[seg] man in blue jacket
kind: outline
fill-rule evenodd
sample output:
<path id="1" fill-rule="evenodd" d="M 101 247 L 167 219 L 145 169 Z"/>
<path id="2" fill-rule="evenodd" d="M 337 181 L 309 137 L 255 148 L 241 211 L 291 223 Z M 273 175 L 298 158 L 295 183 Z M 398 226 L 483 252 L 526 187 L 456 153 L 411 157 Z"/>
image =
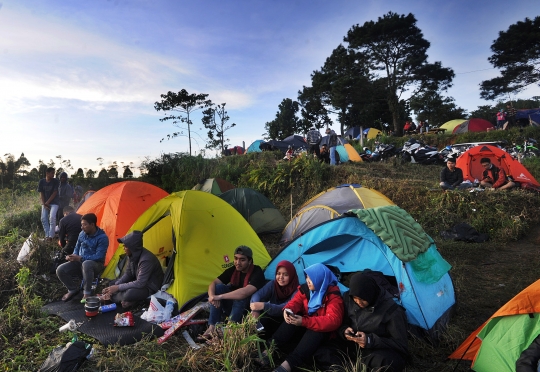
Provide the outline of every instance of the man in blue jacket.
<path id="1" fill-rule="evenodd" d="M 66 256 L 67 262 L 59 266 L 56 272 L 59 279 L 66 287 L 69 291 L 62 298 L 63 301 L 69 301 L 78 293 L 80 288 L 74 277 L 84 280 L 83 297 L 83 301 L 92 294 L 92 285 L 94 278 L 101 274 L 104 268 L 104 263 L 106 254 L 109 244 L 109 239 L 103 230 L 97 226 L 97 216 L 93 213 L 89 213 L 82 216 L 81 221 L 81 231 L 72 254 Z"/>

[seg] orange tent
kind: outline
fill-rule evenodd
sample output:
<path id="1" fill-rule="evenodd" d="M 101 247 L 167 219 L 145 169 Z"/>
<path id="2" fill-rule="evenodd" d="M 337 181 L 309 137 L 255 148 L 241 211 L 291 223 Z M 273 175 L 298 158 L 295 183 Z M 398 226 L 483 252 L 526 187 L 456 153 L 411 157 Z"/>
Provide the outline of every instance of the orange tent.
<path id="1" fill-rule="evenodd" d="M 104 230 L 109 239 L 109 246 L 105 260 L 105 265 L 107 265 L 114 254 L 119 244 L 116 239 L 123 237 L 140 215 L 159 200 L 169 195 L 167 192 L 156 186 L 144 182 L 132 181 L 125 181 L 110 185 L 94 193 L 77 211 L 77 213 L 83 215 L 87 213 L 92 213 L 96 214 L 98 221 L 98 226 Z"/>
<path id="2" fill-rule="evenodd" d="M 499 317 L 526 314 L 540 313 L 540 279 L 518 294 L 504 305 L 483 324 L 468 336 L 468 338 L 448 357 L 452 359 L 463 359 L 473 361 L 476 357 L 482 343 L 481 339 L 477 337 L 479 333 L 487 324 L 491 319 Z"/>
<path id="3" fill-rule="evenodd" d="M 494 165 L 505 170 L 506 174 L 512 176 L 515 181 L 522 183 L 529 183 L 540 188 L 540 184 L 521 163 L 515 159 L 508 153 L 498 147 L 489 145 L 480 145 L 470 149 L 457 158 L 456 166 L 462 170 L 464 180 L 468 180 L 472 182 L 476 179 L 482 179 L 483 169 L 480 163 L 481 158 L 489 158 Z"/>

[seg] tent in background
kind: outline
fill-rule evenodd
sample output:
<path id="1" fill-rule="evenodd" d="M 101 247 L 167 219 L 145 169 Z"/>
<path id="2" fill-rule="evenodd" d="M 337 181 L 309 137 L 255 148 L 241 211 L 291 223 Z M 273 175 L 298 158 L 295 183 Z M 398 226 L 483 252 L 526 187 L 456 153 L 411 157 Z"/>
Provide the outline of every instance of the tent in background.
<path id="1" fill-rule="evenodd" d="M 456 162 L 456 166 L 460 168 L 463 172 L 463 178 L 472 182 L 476 179 L 482 179 L 482 175 L 484 170 L 480 163 L 481 158 L 489 158 L 494 165 L 502 169 L 517 182 L 524 183 L 529 183 L 540 188 L 540 184 L 522 164 L 517 160 L 512 158 L 512 156 L 503 150 L 495 146 L 485 145 L 479 145 L 468 150 L 459 156 Z"/>
<path id="2" fill-rule="evenodd" d="M 467 120 L 465 119 L 453 119 L 455 120 L 451 120 L 443 124 L 438 128 L 442 129 L 446 129 L 446 133 L 452 133 L 455 128 Z"/>
<path id="3" fill-rule="evenodd" d="M 308 146 L 303 137 L 296 135 L 292 135 L 281 141 L 275 140 L 270 140 L 259 145 L 261 150 L 279 150 L 285 154 L 289 146 L 292 146 L 293 150 L 301 149 L 302 148 L 307 149 Z"/>
<path id="4" fill-rule="evenodd" d="M 413 331 L 419 335 L 427 335 L 433 340 L 437 340 L 441 332 L 446 328 L 455 300 L 454 288 L 448 272 L 451 267 L 439 254 L 433 241 L 407 212 L 394 205 L 389 205 L 366 209 L 354 210 L 338 218 L 328 220 L 303 233 L 282 249 L 266 268 L 265 276 L 268 280 L 274 277 L 277 264 L 282 260 L 287 260 L 293 263 L 298 273 L 302 273 L 305 268 L 315 263 L 321 263 L 332 266 L 341 272 L 341 278 L 347 278 L 350 274 L 367 269 L 381 271 L 384 275 L 393 277 L 400 294 L 399 303 L 406 308 L 407 319 Z M 345 283 L 340 283 L 341 291 L 346 290 Z M 305 282 L 304 275 L 299 275 L 300 282 Z"/>
<path id="5" fill-rule="evenodd" d="M 528 347 L 540 332 L 540 279 L 526 288 L 504 305 L 483 324 L 473 332 L 467 338 L 448 358 L 455 359 L 473 360 L 472 369 L 479 372 L 506 371 L 514 371 L 516 362 L 522 351 Z"/>
<path id="6" fill-rule="evenodd" d="M 358 153 L 354 148 L 353 146 L 348 143 L 344 143 L 346 144 L 343 144 L 343 148 L 344 148 L 347 154 L 348 160 L 354 162 L 361 162 L 363 161 L 359 154 Z"/>
<path id="7" fill-rule="evenodd" d="M 494 128 L 494 125 L 488 121 L 484 119 L 478 118 L 474 118 L 467 120 L 457 126 L 453 129 L 452 133 L 456 134 L 470 132 L 486 132 L 487 129 Z"/>
<path id="8" fill-rule="evenodd" d="M 210 178 L 202 180 L 196 185 L 191 190 L 198 190 L 213 194 L 218 195 L 224 192 L 235 188 L 235 186 L 225 180 L 218 178 Z"/>
<path id="9" fill-rule="evenodd" d="M 378 130 L 380 129 L 372 128 L 367 128 L 363 130 L 363 134 L 365 135 L 367 139 L 375 139 L 377 136 L 382 135 L 382 131 Z M 359 138 L 360 137 L 356 138 L 359 139 Z"/>
<path id="10" fill-rule="evenodd" d="M 344 137 L 348 139 L 354 139 L 358 137 L 360 133 L 360 128 L 359 126 L 355 126 L 350 128 L 345 132 Z"/>
<path id="11" fill-rule="evenodd" d="M 220 198 L 224 200 L 236 209 L 246 220 L 257 234 L 277 232 L 281 232 L 287 223 L 279 211 L 266 196 L 250 188 L 235 188 L 219 195 Z"/>
<path id="12" fill-rule="evenodd" d="M 280 243 L 283 245 L 291 241 L 311 228 L 330 219 L 337 218 L 342 214 L 352 209 L 364 209 L 382 206 L 395 205 L 392 201 L 376 190 L 363 187 L 358 184 L 344 184 L 329 189 L 318 194 L 303 204 L 293 218 L 287 225 L 283 231 Z"/>
<path id="13" fill-rule="evenodd" d="M 138 217 L 152 205 L 169 194 L 165 191 L 158 187 L 144 182 L 134 181 L 125 181 L 112 184 L 103 188 L 93 194 L 76 212 L 82 215 L 92 213 L 96 214 L 98 221 L 97 225 L 104 230 L 109 239 L 109 246 L 105 260 L 105 265 L 107 265 L 116 251 L 119 244 L 116 240 L 126 235 L 128 230 Z"/>
<path id="14" fill-rule="evenodd" d="M 212 194 L 193 190 L 174 193 L 160 200 L 145 211 L 129 229 L 130 232 L 136 230 L 143 231 L 144 247 L 156 254 L 164 266 L 167 260 L 166 282 L 174 281 L 167 291 L 175 297 L 180 305 L 192 298 L 207 291 L 208 285 L 227 268 L 233 265 L 234 249 L 240 245 L 249 246 L 253 252 L 254 263 L 264 268 L 270 260 L 268 253 L 257 235 L 245 219 L 227 202 Z M 118 248 L 102 276 L 110 279 L 114 278 L 123 249 Z"/>
<path id="15" fill-rule="evenodd" d="M 256 140 L 250 145 L 246 151 L 246 153 L 260 152 L 262 151 L 260 148 L 260 144 L 264 142 L 263 140 Z"/>
<path id="16" fill-rule="evenodd" d="M 536 109 L 518 110 L 517 111 L 516 116 L 516 120 L 526 120 L 532 125 L 536 126 L 540 126 L 540 108 L 534 108 Z"/>

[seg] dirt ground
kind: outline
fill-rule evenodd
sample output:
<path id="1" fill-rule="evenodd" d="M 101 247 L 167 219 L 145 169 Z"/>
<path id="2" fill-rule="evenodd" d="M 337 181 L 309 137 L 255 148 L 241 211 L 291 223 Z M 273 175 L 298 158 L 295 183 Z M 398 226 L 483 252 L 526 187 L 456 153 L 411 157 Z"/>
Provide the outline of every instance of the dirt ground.
<path id="1" fill-rule="evenodd" d="M 498 244 L 492 241 L 480 244 L 453 242 L 436 242 L 443 257 L 452 265 L 451 274 L 455 286 L 457 305 L 446 334 L 438 347 L 429 346 L 422 342 L 412 340 L 410 346 L 413 362 L 407 372 L 434 371 L 470 371 L 470 361 L 447 360 L 448 355 L 452 353 L 465 339 L 470 333 L 476 329 L 504 304 L 525 288 L 540 278 L 540 268 L 538 264 L 538 259 L 540 251 L 540 226 L 536 226 L 530 235 L 518 241 L 505 244 Z"/>

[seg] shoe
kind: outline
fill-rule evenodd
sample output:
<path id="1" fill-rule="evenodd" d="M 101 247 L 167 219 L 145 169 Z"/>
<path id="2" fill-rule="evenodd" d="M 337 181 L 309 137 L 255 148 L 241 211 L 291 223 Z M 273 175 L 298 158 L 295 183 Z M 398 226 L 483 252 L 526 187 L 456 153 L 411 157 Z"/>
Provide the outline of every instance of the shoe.
<path id="1" fill-rule="evenodd" d="M 69 292 L 65 294 L 62 298 L 63 303 L 64 302 L 68 302 L 69 301 L 75 296 L 79 293 L 79 290 L 78 290 L 74 292 L 73 293 Z"/>
<path id="2" fill-rule="evenodd" d="M 287 369 L 286 369 L 281 365 L 279 366 L 272 371 L 274 372 L 288 372 Z"/>

